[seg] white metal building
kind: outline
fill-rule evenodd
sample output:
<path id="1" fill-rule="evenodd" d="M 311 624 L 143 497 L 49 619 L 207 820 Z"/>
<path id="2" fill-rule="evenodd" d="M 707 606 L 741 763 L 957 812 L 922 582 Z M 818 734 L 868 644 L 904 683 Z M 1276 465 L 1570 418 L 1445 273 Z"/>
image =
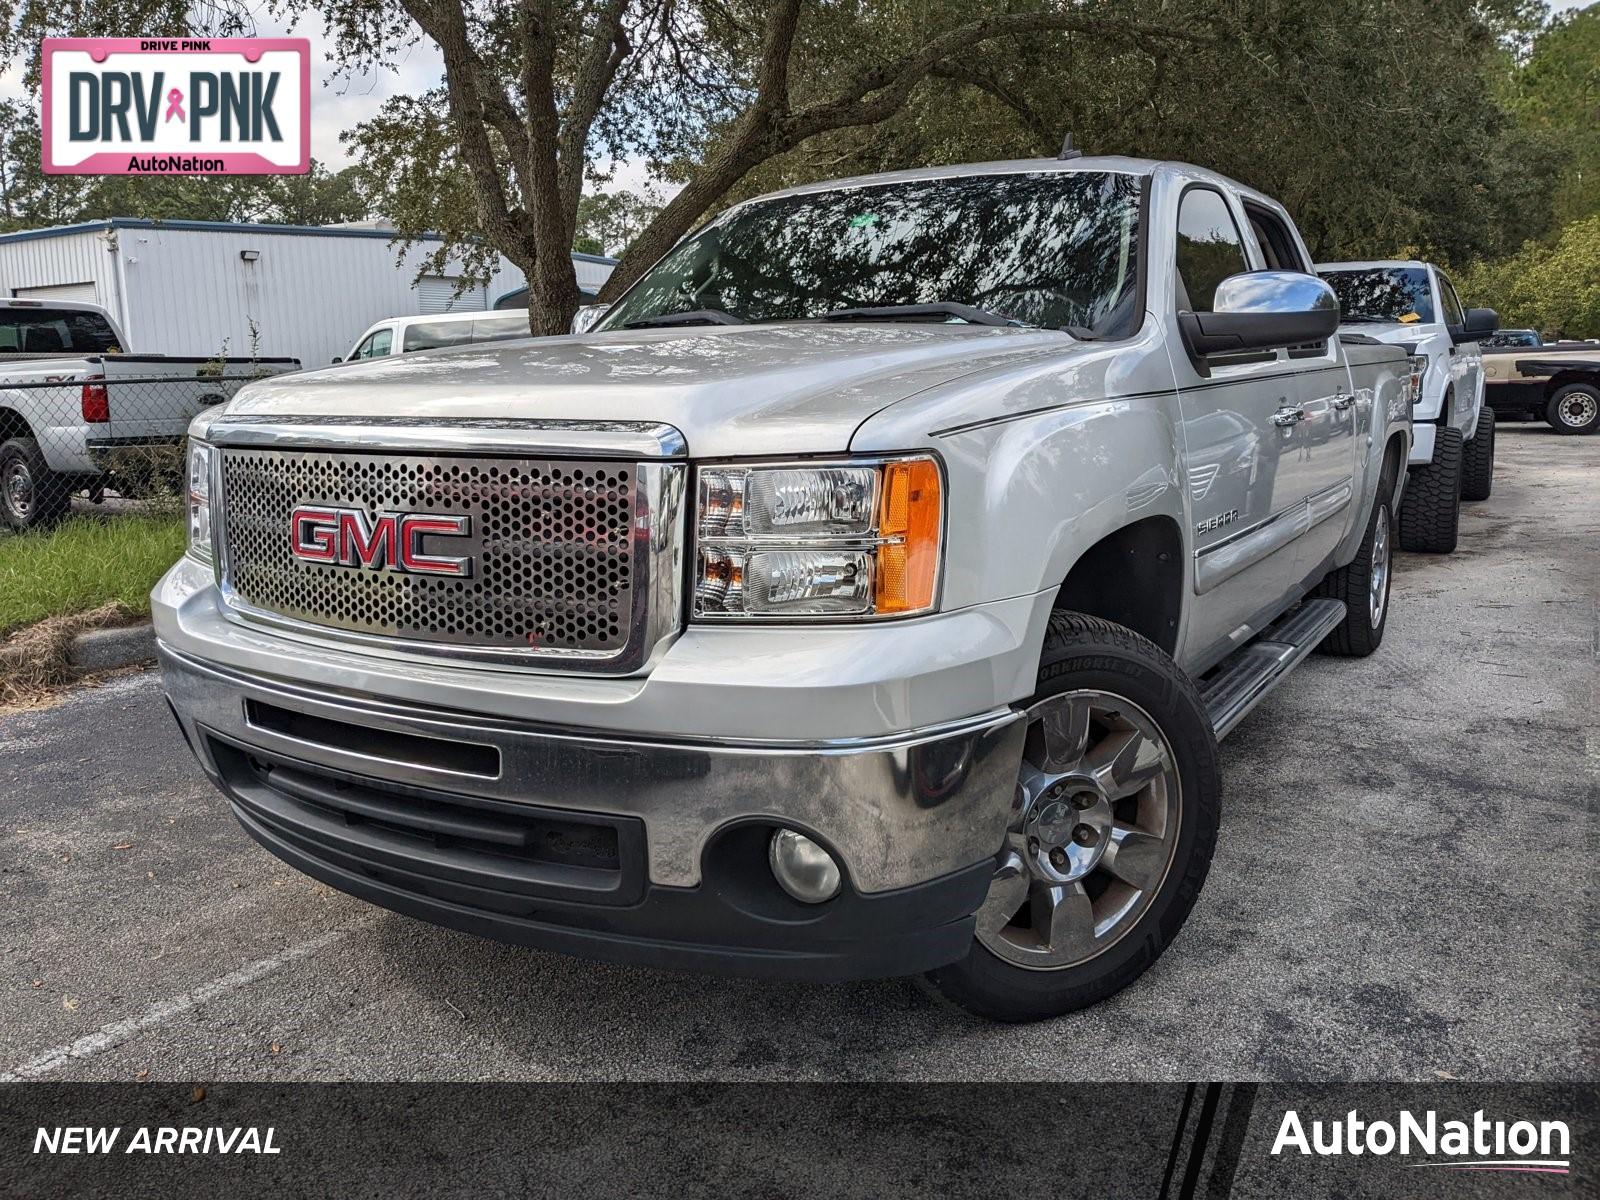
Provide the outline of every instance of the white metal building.
<path id="1" fill-rule="evenodd" d="M 366 326 L 385 317 L 491 308 L 498 297 L 525 286 L 524 274 L 503 257 L 488 287 L 475 287 L 456 297 L 460 267 L 447 265 L 443 274 L 417 276 L 421 261 L 435 247 L 422 241 L 403 257 L 390 229 L 356 225 L 324 227 L 115 218 L 0 235 L 0 296 L 96 302 L 110 310 L 135 352 L 195 355 L 252 353 L 251 322 L 260 333 L 256 352 L 263 356 L 293 356 L 311 368 L 343 355 Z M 608 276 L 616 260 L 574 253 L 579 287 L 595 291 Z"/>

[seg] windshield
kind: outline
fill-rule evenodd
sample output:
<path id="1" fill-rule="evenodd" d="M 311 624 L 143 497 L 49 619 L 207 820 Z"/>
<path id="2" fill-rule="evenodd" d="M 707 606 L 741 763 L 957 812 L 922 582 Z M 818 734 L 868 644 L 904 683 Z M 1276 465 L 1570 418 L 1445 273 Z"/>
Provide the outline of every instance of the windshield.
<path id="1" fill-rule="evenodd" d="M 1400 323 L 1429 323 L 1436 320 L 1427 273 L 1424 268 L 1375 268 L 1325 271 L 1319 272 L 1336 293 L 1345 314 L 1369 316 Z"/>
<path id="2" fill-rule="evenodd" d="M 10 308 L 0 308 L 0 353 L 55 354 L 66 352 L 89 353 L 120 353 L 121 349 L 107 319 L 97 312 L 48 308 Z"/>
<path id="3" fill-rule="evenodd" d="M 844 308 L 960 303 L 1024 324 L 1056 328 L 1074 326 L 1101 336 L 1124 336 L 1136 328 L 1140 184 L 1136 176 L 1098 172 L 1050 172 L 919 180 L 797 195 L 750 204 L 680 243 L 627 293 L 599 327 L 618 330 L 631 322 L 673 313 L 712 309 L 749 322 L 813 319 Z"/>

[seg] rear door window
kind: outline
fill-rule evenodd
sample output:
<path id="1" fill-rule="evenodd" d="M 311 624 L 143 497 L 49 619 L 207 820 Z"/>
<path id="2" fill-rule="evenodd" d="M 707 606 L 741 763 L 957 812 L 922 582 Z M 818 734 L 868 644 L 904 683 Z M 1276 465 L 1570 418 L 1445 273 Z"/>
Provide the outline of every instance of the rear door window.
<path id="1" fill-rule="evenodd" d="M 1264 264 L 1268 269 L 1288 271 L 1309 272 L 1309 266 L 1302 257 L 1294 238 L 1281 218 L 1269 209 L 1246 201 L 1245 208 L 1253 233 L 1262 252 Z"/>
<path id="2" fill-rule="evenodd" d="M 401 351 L 405 353 L 462 345 L 473 341 L 473 320 L 423 322 L 409 326 L 405 331 Z"/>
<path id="3" fill-rule="evenodd" d="M 530 324 L 528 314 L 524 312 L 518 315 L 482 319 L 472 322 L 472 341 L 477 342 L 529 336 Z"/>

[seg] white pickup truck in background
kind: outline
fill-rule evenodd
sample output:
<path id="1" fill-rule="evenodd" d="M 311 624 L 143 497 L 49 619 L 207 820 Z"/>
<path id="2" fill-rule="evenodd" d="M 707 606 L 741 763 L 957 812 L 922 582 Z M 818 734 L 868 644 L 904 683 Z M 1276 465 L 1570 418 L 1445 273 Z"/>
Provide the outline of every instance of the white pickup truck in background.
<path id="1" fill-rule="evenodd" d="M 1479 342 L 1498 330 L 1499 318 L 1492 309 L 1463 307 L 1448 277 L 1437 266 L 1419 260 L 1317 263 L 1316 269 L 1340 298 L 1343 326 L 1349 333 L 1366 335 L 1384 343 L 1409 346 L 1413 357 L 1413 440 L 1409 463 L 1409 482 L 1399 511 L 1398 540 L 1402 550 L 1450 554 L 1457 545 L 1460 502 L 1487 500 L 1492 487 L 1495 413 L 1486 405 L 1484 368 Z"/>
<path id="2" fill-rule="evenodd" d="M 181 445 L 190 421 L 205 409 L 229 399 L 245 381 L 299 369 L 298 360 L 127 354 L 125 338 L 105 310 L 94 304 L 0 298 L 0 527 L 21 530 L 53 524 L 69 511 L 71 494 L 85 490 L 97 501 L 109 485 L 124 496 L 138 497 L 164 487 L 174 491 L 182 471 Z"/>

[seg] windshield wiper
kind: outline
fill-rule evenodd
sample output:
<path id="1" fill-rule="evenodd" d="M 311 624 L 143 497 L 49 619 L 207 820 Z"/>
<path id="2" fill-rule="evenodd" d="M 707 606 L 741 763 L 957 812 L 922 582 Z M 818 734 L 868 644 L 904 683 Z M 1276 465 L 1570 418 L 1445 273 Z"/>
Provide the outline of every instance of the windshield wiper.
<path id="1" fill-rule="evenodd" d="M 1400 323 L 1391 318 L 1358 311 L 1346 311 L 1341 314 L 1341 322 L 1360 323 Z"/>
<path id="2" fill-rule="evenodd" d="M 748 323 L 745 319 L 719 309 L 697 309 L 678 312 L 664 313 L 625 322 L 622 327 L 628 329 L 693 325 L 739 325 Z"/>
<path id="3" fill-rule="evenodd" d="M 823 314 L 819 319 L 825 321 L 885 321 L 906 320 L 913 321 L 937 318 L 942 320 L 955 317 L 969 324 L 992 326 L 1010 326 L 1018 323 L 997 314 L 965 304 L 953 302 L 936 302 L 925 304 L 910 304 L 843 308 Z"/>

